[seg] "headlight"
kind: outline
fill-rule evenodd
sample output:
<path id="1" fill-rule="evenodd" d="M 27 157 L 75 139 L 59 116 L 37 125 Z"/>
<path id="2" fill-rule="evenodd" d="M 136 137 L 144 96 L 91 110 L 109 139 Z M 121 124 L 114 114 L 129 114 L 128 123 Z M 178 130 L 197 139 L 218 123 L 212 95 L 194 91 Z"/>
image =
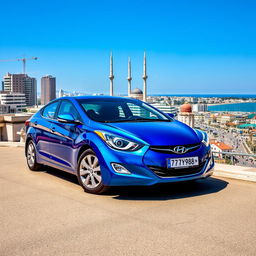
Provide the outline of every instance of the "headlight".
<path id="1" fill-rule="evenodd" d="M 202 133 L 203 137 L 202 141 L 205 145 L 207 148 L 209 145 L 209 137 L 207 133 L 203 132 Z"/>
<path id="2" fill-rule="evenodd" d="M 141 148 L 142 146 L 142 145 L 126 139 L 110 133 L 102 131 L 95 131 L 95 133 L 101 137 L 110 147 L 118 150 L 127 151 L 135 151 Z"/>

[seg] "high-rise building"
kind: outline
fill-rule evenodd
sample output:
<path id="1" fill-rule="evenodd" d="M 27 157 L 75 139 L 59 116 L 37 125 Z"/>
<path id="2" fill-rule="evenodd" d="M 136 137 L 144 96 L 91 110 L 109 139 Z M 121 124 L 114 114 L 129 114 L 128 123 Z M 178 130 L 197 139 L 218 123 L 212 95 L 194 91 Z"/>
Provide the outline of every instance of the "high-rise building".
<path id="1" fill-rule="evenodd" d="M 56 98 L 56 78 L 50 75 L 48 75 L 41 78 L 41 104 L 44 105 L 53 100 Z"/>
<path id="2" fill-rule="evenodd" d="M 8 92 L 17 93 L 21 93 L 25 94 L 26 100 L 26 105 L 28 106 L 32 106 L 36 105 L 36 98 L 37 90 L 36 79 L 28 76 L 29 75 L 23 74 L 13 74 L 7 73 L 4 77 L 3 85 L 2 87 L 3 91 Z"/>
<path id="3" fill-rule="evenodd" d="M 194 105 L 193 106 L 193 112 L 207 112 L 208 111 L 208 107 L 207 104 L 196 104 Z"/>
<path id="4" fill-rule="evenodd" d="M 29 106 L 33 106 L 37 105 L 37 83 L 35 78 L 30 77 L 26 75 L 26 77 L 24 79 L 25 89 L 26 105 Z"/>
<path id="5" fill-rule="evenodd" d="M 7 73 L 4 77 L 4 91 L 6 91 L 16 93 L 23 93 L 25 92 L 24 79 L 26 75 L 24 74 L 13 74 Z"/>

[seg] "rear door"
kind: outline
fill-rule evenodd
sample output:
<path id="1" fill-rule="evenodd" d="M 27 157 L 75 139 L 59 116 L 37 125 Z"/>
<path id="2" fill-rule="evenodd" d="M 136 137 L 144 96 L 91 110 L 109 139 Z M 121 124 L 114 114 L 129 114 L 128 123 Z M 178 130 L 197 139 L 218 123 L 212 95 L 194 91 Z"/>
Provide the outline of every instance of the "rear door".
<path id="1" fill-rule="evenodd" d="M 41 111 L 41 117 L 36 119 L 33 124 L 36 129 L 36 147 L 41 159 L 44 160 L 49 161 L 51 156 L 50 157 L 49 148 L 49 144 L 52 143 L 53 138 L 52 135 L 51 127 L 52 123 L 52 120 L 54 120 L 56 112 L 58 107 L 59 101 L 55 101 L 45 106 Z"/>

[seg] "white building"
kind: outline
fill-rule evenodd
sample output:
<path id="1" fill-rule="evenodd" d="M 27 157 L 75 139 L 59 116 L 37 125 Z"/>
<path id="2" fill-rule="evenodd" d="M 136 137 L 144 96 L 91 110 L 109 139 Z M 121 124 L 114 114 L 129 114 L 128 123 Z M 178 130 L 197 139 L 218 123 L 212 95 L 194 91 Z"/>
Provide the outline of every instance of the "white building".
<path id="1" fill-rule="evenodd" d="M 25 94 L 23 93 L 15 93 L 7 92 L 4 92 L 0 93 L 0 105 L 9 106 L 11 106 L 10 107 L 9 111 L 12 113 L 18 112 L 22 112 L 26 107 L 26 101 Z"/>
<path id="2" fill-rule="evenodd" d="M 165 113 L 171 113 L 175 115 L 177 114 L 178 110 L 176 107 L 172 106 L 169 105 L 169 104 L 162 102 L 164 103 L 160 102 L 155 102 L 157 103 L 153 103 L 149 104 L 156 108 L 160 110 Z"/>
<path id="3" fill-rule="evenodd" d="M 208 111 L 208 107 L 207 104 L 194 104 L 192 108 L 193 112 L 207 112 Z"/>
<path id="4" fill-rule="evenodd" d="M 219 154 L 221 153 L 224 152 L 230 152 L 234 149 L 232 147 L 228 145 L 223 142 L 220 142 L 215 140 L 210 142 L 212 151 L 217 152 L 215 153 L 213 153 L 213 155 L 221 159 L 223 158 L 223 154 Z M 216 153 L 218 152 L 221 152 L 219 153 Z"/>
<path id="5" fill-rule="evenodd" d="M 184 123 L 193 128 L 194 128 L 194 123 L 195 123 L 194 119 L 195 121 L 194 114 L 192 112 L 192 106 L 190 104 L 186 103 L 184 104 L 180 107 L 180 111 L 178 115 L 178 120 Z"/>

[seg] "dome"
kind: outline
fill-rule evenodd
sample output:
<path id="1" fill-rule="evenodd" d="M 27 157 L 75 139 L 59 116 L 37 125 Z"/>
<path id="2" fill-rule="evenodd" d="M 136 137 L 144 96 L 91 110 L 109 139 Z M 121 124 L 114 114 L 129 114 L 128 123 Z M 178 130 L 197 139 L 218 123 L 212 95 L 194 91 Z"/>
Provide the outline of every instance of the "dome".
<path id="1" fill-rule="evenodd" d="M 188 103 L 183 104 L 180 108 L 180 112 L 182 112 L 191 113 L 192 111 L 192 106 Z"/>
<path id="2" fill-rule="evenodd" d="M 131 93 L 132 94 L 143 94 L 143 92 L 138 88 L 136 88 L 132 90 Z"/>

